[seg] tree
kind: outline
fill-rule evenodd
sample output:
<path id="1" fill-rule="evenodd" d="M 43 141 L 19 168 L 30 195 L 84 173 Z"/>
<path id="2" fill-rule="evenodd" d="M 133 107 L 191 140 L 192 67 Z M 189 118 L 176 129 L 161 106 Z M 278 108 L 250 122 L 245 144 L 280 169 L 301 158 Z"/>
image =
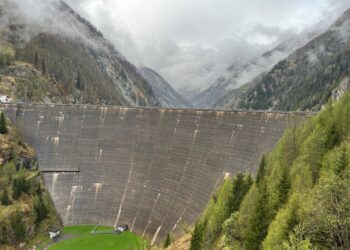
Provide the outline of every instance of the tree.
<path id="1" fill-rule="evenodd" d="M 259 165 L 258 171 L 256 177 L 256 181 L 257 185 L 259 185 L 263 179 L 264 176 L 266 171 L 266 162 L 265 155 L 263 155 Z"/>
<path id="2" fill-rule="evenodd" d="M 34 64 L 36 68 L 39 68 L 39 57 L 37 51 L 34 56 Z"/>
<path id="3" fill-rule="evenodd" d="M 244 197 L 248 191 L 252 183 L 252 180 L 250 175 L 249 174 L 246 178 L 243 174 L 240 173 L 236 175 L 237 176 L 233 179 L 232 186 L 232 200 L 229 205 L 230 207 L 230 213 L 232 213 L 238 211 L 240 207 L 240 205 Z"/>
<path id="4" fill-rule="evenodd" d="M 46 74 L 46 68 L 45 61 L 46 60 L 42 59 L 42 73 L 45 74 Z"/>
<path id="5" fill-rule="evenodd" d="M 7 189 L 6 187 L 2 195 L 1 200 L 2 205 L 7 206 L 11 205 L 11 201 L 10 201 Z"/>
<path id="6" fill-rule="evenodd" d="M 4 112 L 1 112 L 0 119 L 0 133 L 2 134 L 6 134 L 8 132 L 6 118 Z"/>
<path id="7" fill-rule="evenodd" d="M 342 146 L 340 150 L 340 155 L 336 163 L 335 164 L 335 174 L 339 176 L 343 176 L 342 175 L 344 171 L 348 165 L 349 163 L 348 158 L 348 154 L 347 150 L 345 146 Z"/>
<path id="8" fill-rule="evenodd" d="M 190 250 L 200 250 L 203 248 L 201 247 L 204 231 L 204 227 L 203 223 L 199 222 L 198 221 L 195 225 L 195 226 L 194 230 L 192 234 Z"/>
<path id="9" fill-rule="evenodd" d="M 170 234 L 167 234 L 167 236 L 164 243 L 163 247 L 166 248 L 171 244 L 171 241 Z"/>
<path id="10" fill-rule="evenodd" d="M 76 85 L 79 90 L 83 90 L 84 88 L 84 84 L 82 80 L 80 72 L 79 72 L 77 76 L 77 80 Z"/>
<path id="11" fill-rule="evenodd" d="M 252 214 L 249 220 L 248 225 L 247 231 L 245 233 L 245 245 L 246 249 L 253 250 L 259 250 L 261 246 L 262 241 L 263 241 L 267 233 L 269 222 L 269 213 L 267 203 L 268 205 L 268 196 L 266 184 L 263 180 L 258 188 L 258 196 L 255 202 L 255 206 Z"/>
<path id="12" fill-rule="evenodd" d="M 34 210 L 36 214 L 36 223 L 38 224 L 42 221 L 47 218 L 48 212 L 48 210 L 44 202 L 42 195 L 39 195 L 39 197 L 36 197 L 34 200 Z"/>
<path id="13" fill-rule="evenodd" d="M 17 242 L 21 242 L 25 240 L 26 234 L 26 227 L 25 223 L 23 219 L 24 217 L 22 213 L 23 212 L 17 211 L 12 215 L 11 220 L 11 225 L 14 230 L 15 236 Z"/>
<path id="14" fill-rule="evenodd" d="M 282 174 L 280 179 L 277 185 L 278 199 L 278 204 L 276 205 L 280 206 L 286 202 L 288 197 L 289 192 L 291 185 L 289 177 L 289 172 L 287 167 L 284 167 L 282 170 Z"/>
<path id="15" fill-rule="evenodd" d="M 15 179 L 14 178 L 13 187 L 13 198 L 17 200 L 21 195 L 23 193 L 25 184 L 25 180 L 24 177 L 21 176 L 19 177 Z"/>

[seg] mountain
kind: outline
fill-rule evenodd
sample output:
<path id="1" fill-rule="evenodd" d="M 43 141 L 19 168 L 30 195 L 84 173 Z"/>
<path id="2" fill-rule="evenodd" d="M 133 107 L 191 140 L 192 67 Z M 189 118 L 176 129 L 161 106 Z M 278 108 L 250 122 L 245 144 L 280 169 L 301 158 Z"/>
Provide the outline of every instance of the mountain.
<path id="1" fill-rule="evenodd" d="M 349 233 L 350 227 L 350 211 L 349 207 L 350 199 L 350 93 L 346 93 L 335 103 L 328 103 L 323 111 L 304 122 L 287 130 L 272 151 L 265 154 L 262 158 L 254 181 L 251 176 L 238 173 L 234 178 L 228 177 L 213 195 L 202 215 L 197 221 L 192 234 L 191 249 L 281 249 L 285 250 L 298 249 L 350 249 Z"/>
<path id="2" fill-rule="evenodd" d="M 332 95 L 337 96 L 349 86 L 350 68 L 350 10 L 348 10 L 332 25 L 323 33 L 312 40 L 304 46 L 298 49 L 287 58 L 279 62 L 269 71 L 260 75 L 246 85 L 236 90 L 231 91 L 215 104 L 215 108 L 228 109 L 280 110 L 319 110 L 327 101 Z"/>
<path id="3" fill-rule="evenodd" d="M 153 70 L 149 68 L 145 67 L 141 68 L 141 72 L 143 76 L 148 82 L 150 84 L 154 94 L 157 96 L 160 101 L 160 105 L 163 107 L 174 108 L 187 108 L 192 107 L 192 104 L 172 88 L 171 86 L 163 77 Z"/>
<path id="4" fill-rule="evenodd" d="M 139 72 L 137 68 L 132 64 L 108 41 L 104 37 L 94 26 L 75 12 L 63 1 L 55 0 L 40 2 L 35 1 L 3 0 L 0 3 L 0 75 L 2 80 L 0 84 L 3 94 L 13 95 L 16 100 L 43 102 L 106 104 L 136 106 L 159 106 L 159 100 L 154 94 L 150 85 Z"/>
<path id="5" fill-rule="evenodd" d="M 294 38 L 284 41 L 271 51 L 268 51 L 259 57 L 246 62 L 239 61 L 231 65 L 222 76 L 217 79 L 209 88 L 198 94 L 193 97 L 192 101 L 195 106 L 205 108 L 210 108 L 218 101 L 226 95 L 229 91 L 240 87 L 249 82 L 262 73 L 272 68 L 276 63 L 285 58 L 297 49 L 305 44 L 318 34 L 314 32 L 310 33 L 301 34 Z"/>

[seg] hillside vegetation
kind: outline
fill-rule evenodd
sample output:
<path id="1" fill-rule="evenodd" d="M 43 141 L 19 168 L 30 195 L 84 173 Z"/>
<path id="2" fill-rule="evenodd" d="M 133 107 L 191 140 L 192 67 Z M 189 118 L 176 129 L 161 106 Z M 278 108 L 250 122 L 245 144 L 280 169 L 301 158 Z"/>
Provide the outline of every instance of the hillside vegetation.
<path id="1" fill-rule="evenodd" d="M 260 75 L 252 81 L 240 88 L 231 91 L 223 98 L 215 104 L 215 108 L 234 109 L 271 110 L 285 110 L 289 111 L 300 110 L 320 110 L 330 97 L 337 99 L 342 92 L 350 87 L 350 42 L 350 10 L 348 10 L 325 32 L 312 40 L 305 45 L 294 52 L 287 58 L 278 62 L 272 69 Z"/>
<path id="2" fill-rule="evenodd" d="M 43 181 L 40 175 L 37 171 L 37 164 L 35 152 L 32 148 L 23 141 L 17 132 L 13 127 L 6 125 L 7 121 L 1 112 L 0 127 L 0 249 L 15 249 L 19 246 L 28 246 L 35 245 L 48 238 L 47 228 L 51 226 L 60 227 L 60 223 L 49 194 L 45 189 Z"/>
<path id="3" fill-rule="evenodd" d="M 34 102 L 106 104 L 136 106 L 159 106 L 159 100 L 154 94 L 151 87 L 141 74 L 138 69 L 116 50 L 112 44 L 106 40 L 100 32 L 86 20 L 81 17 L 62 1 L 52 1 L 38 4 L 38 12 L 42 11 L 40 18 L 34 18 L 22 11 L 20 3 L 5 0 L 0 3 L 0 68 L 0 95 L 9 95 L 17 101 Z M 46 6 L 45 10 L 41 9 L 41 5 Z"/>
<path id="4" fill-rule="evenodd" d="M 191 241 L 191 249 L 271 249 L 350 249 L 350 243 L 350 142 L 350 93 L 346 93 L 336 104 L 329 102 L 323 112 L 298 127 L 291 127 L 284 135 L 273 151 L 265 155 L 261 161 L 255 180 L 251 182 L 248 175 L 244 178 L 240 174 L 232 180 L 226 180 L 216 195 L 211 200 L 206 210 L 196 224 Z"/>

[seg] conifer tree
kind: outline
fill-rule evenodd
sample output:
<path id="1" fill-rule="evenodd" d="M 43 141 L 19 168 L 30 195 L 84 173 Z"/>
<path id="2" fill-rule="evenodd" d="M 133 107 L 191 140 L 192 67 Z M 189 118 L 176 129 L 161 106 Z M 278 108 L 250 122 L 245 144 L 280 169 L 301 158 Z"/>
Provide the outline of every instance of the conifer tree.
<path id="1" fill-rule="evenodd" d="M 267 233 L 269 222 L 268 201 L 268 196 L 266 184 L 265 182 L 261 182 L 258 191 L 258 196 L 256 200 L 254 209 L 251 217 L 248 223 L 248 227 L 245 233 L 245 245 L 246 249 L 254 250 L 258 250 L 261 248 L 261 244 L 265 237 Z"/>
<path id="2" fill-rule="evenodd" d="M 21 242 L 25 240 L 26 234 L 26 227 L 25 223 L 23 219 L 24 216 L 23 215 L 20 211 L 16 211 L 12 217 L 11 218 L 11 223 L 13 230 L 14 228 L 15 237 L 17 242 Z"/>
<path id="3" fill-rule="evenodd" d="M 7 189 L 6 187 L 2 195 L 1 200 L 2 205 L 7 206 L 9 206 L 11 203 L 11 201 L 10 201 Z"/>
<path id="4" fill-rule="evenodd" d="M 349 163 L 348 159 L 348 155 L 347 151 L 345 147 L 342 147 L 340 151 L 340 155 L 335 165 L 335 174 L 339 175 L 337 176 L 342 176 L 343 171 L 345 170 Z"/>
<path id="5" fill-rule="evenodd" d="M 46 74 L 46 68 L 45 61 L 46 60 L 42 59 L 42 73 L 45 74 Z"/>
<path id="6" fill-rule="evenodd" d="M 1 112 L 0 119 L 0 133 L 2 134 L 6 134 L 8 132 L 6 118 L 4 112 Z"/>
<path id="7" fill-rule="evenodd" d="M 289 192 L 291 184 L 290 182 L 288 168 L 284 167 L 282 170 L 282 174 L 278 184 L 277 187 L 278 196 L 278 200 L 279 202 L 278 207 L 285 203 L 288 197 Z"/>
<path id="8" fill-rule="evenodd" d="M 192 234 L 190 250 L 199 250 L 203 249 L 201 247 L 204 231 L 204 226 L 201 222 L 197 222 L 195 226 L 194 230 Z"/>
<path id="9" fill-rule="evenodd" d="M 46 207 L 46 206 L 42 197 L 42 195 L 40 195 L 34 202 L 34 208 L 36 215 L 36 222 L 39 223 L 45 219 L 46 217 L 47 219 L 48 209 Z"/>
<path id="10" fill-rule="evenodd" d="M 256 182 L 258 186 L 262 181 L 266 171 L 265 168 L 266 170 L 266 164 L 265 155 L 263 155 L 259 165 L 258 171 L 256 177 Z"/>
<path id="11" fill-rule="evenodd" d="M 166 248 L 171 244 L 171 242 L 170 235 L 168 234 L 165 240 L 163 247 Z"/>

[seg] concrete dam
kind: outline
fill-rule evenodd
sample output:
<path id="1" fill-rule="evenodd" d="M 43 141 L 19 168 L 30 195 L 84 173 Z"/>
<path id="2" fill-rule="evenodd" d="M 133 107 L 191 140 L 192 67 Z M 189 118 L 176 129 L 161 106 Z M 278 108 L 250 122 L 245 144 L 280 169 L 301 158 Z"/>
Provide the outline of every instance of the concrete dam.
<path id="1" fill-rule="evenodd" d="M 271 149 L 279 139 L 289 124 L 302 121 L 307 114 L 299 113 L 252 112 L 235 112 L 199 110 L 144 108 L 107 107 L 80 105 L 12 104 L 7 104 L 0 107 L 17 126 L 27 142 L 36 149 L 39 161 L 39 168 L 56 207 L 65 225 L 84 224 L 94 224 L 113 225 L 128 224 L 131 231 L 148 238 L 152 243 L 162 241 L 168 233 L 180 233 L 182 224 L 192 224 L 202 212 L 214 191 L 225 177 L 240 172 L 255 172 L 262 153 Z"/>

